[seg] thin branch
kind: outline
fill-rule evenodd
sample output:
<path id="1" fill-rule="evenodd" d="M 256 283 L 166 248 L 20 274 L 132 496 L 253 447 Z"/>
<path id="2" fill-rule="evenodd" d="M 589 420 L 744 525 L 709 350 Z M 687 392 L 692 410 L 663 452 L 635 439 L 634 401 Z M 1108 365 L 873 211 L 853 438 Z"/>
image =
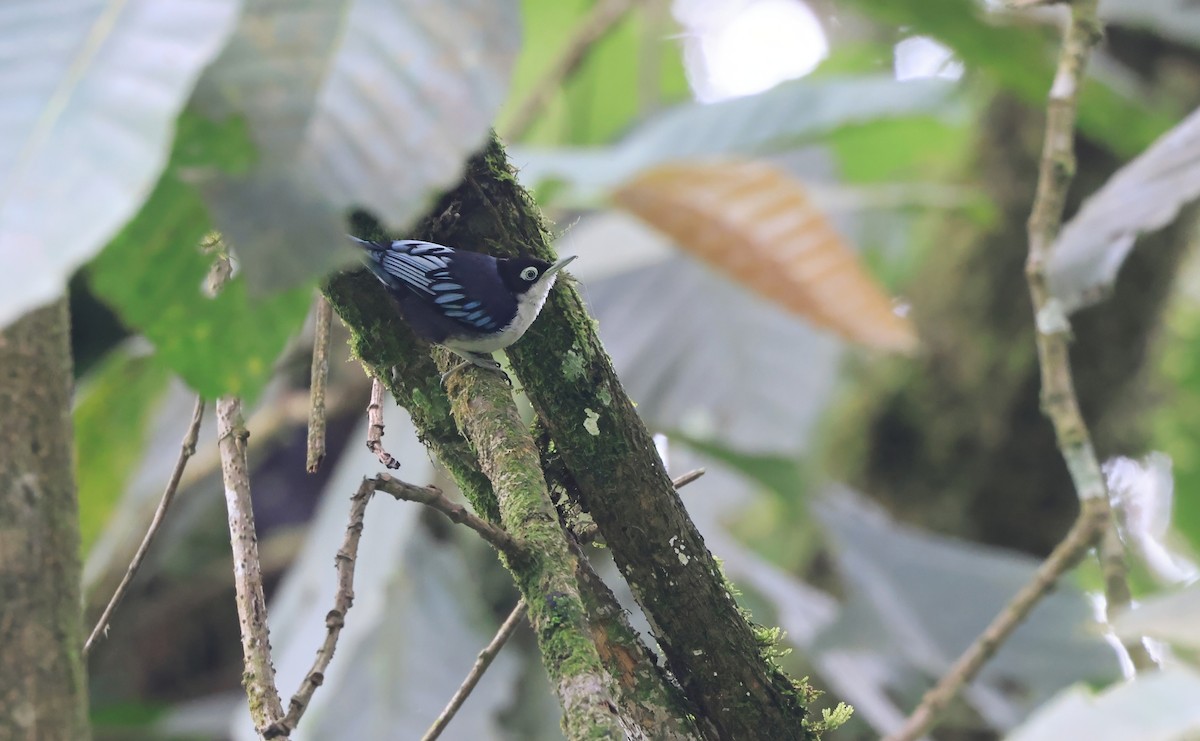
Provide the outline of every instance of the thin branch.
<path id="1" fill-rule="evenodd" d="M 326 455 L 326 407 L 325 400 L 329 366 L 328 362 L 332 317 L 332 308 L 324 296 L 318 293 L 314 302 L 314 311 L 316 315 L 311 373 L 310 394 L 310 408 L 308 428 L 306 469 L 310 473 L 314 473 L 318 470 Z"/>
<path id="2" fill-rule="evenodd" d="M 680 489 L 702 477 L 706 472 L 706 468 L 698 468 L 680 475 L 672 480 L 672 484 L 676 489 Z"/>
<path id="3" fill-rule="evenodd" d="M 1045 271 L 1061 222 L 1067 192 L 1076 168 L 1073 142 L 1078 93 L 1091 49 L 1101 39 L 1096 0 L 1081 0 L 1071 5 L 1071 21 L 1065 36 L 1057 70 L 1049 96 L 1045 137 L 1034 204 L 1028 223 L 1029 255 L 1025 266 L 1035 315 L 1037 347 L 1041 370 L 1041 398 L 1043 410 L 1054 426 L 1058 444 L 1070 472 L 1078 496 L 1081 500 L 1100 499 L 1107 501 L 1107 487 L 1079 407 L 1073 381 L 1068 351 L 1070 327 L 1061 303 L 1050 294 Z"/>
<path id="4" fill-rule="evenodd" d="M 1055 585 L 1060 577 L 1077 564 L 1108 525 L 1108 512 L 1104 507 L 1090 507 L 1085 509 L 1064 538 L 1038 569 L 1031 582 L 1025 585 L 968 649 L 962 654 L 951 668 L 925 696 L 898 732 L 887 737 L 884 741 L 912 741 L 921 737 L 933 726 L 938 717 L 968 682 L 972 680 L 983 666 L 1036 605 Z"/>
<path id="5" fill-rule="evenodd" d="M 424 504 L 444 514 L 455 523 L 464 525 L 474 530 L 493 546 L 502 552 L 513 554 L 519 551 L 521 547 L 512 536 L 498 527 L 481 519 L 469 511 L 463 506 L 445 497 L 441 490 L 434 486 L 420 487 L 394 478 L 387 474 L 379 474 L 373 481 L 375 489 L 388 494 L 397 499 Z"/>
<path id="6" fill-rule="evenodd" d="M 174 498 L 184 471 L 190 458 L 194 455 L 205 405 L 203 397 L 196 397 L 191 421 L 181 444 L 181 449 L 170 478 L 148 528 L 123 577 L 84 645 L 83 654 L 86 657 L 101 634 L 106 633 L 113 614 L 127 592 L 148 551 L 153 540 L 161 526 L 167 511 Z"/>
<path id="7" fill-rule="evenodd" d="M 522 597 L 504 622 L 492 640 L 479 654 L 470 672 L 442 712 L 424 735 L 421 741 L 433 741 L 438 738 L 455 715 L 527 613 L 527 604 Z"/>
<path id="8" fill-rule="evenodd" d="M 221 457 L 233 557 L 237 607 L 244 659 L 243 684 L 248 696 L 251 715 L 256 728 L 263 734 L 283 717 L 283 713 L 270 654 L 269 631 L 251 499 L 246 452 L 247 433 L 242 420 L 242 404 L 238 397 L 226 396 L 217 401 L 218 445 Z"/>
<path id="9" fill-rule="evenodd" d="M 536 121 L 556 93 L 561 90 L 563 84 L 579 67 L 592 47 L 613 29 L 638 0 L 598 0 L 587 17 L 582 20 L 560 56 L 546 73 L 534 85 L 531 91 L 516 107 L 516 112 L 503 136 L 506 140 L 515 141 L 521 139 Z"/>
<path id="10" fill-rule="evenodd" d="M 353 603 L 354 595 L 354 573 L 359 543 L 363 529 L 366 508 L 375 491 L 375 480 L 365 478 L 352 498 L 349 519 L 342 546 L 336 554 L 337 584 L 333 608 L 326 616 L 326 638 L 318 650 L 313 664 L 290 701 L 287 716 L 264 731 L 264 738 L 286 737 L 294 730 L 307 708 L 316 689 L 323 684 L 326 670 L 332 659 L 347 614 Z"/>
<path id="11" fill-rule="evenodd" d="M 400 463 L 389 453 L 384 448 L 382 442 L 384 427 L 382 416 L 382 405 L 384 389 L 383 383 L 377 378 L 373 378 L 369 405 L 367 409 L 369 426 L 368 430 L 367 445 L 368 449 L 377 456 L 381 464 L 390 469 L 400 469 Z"/>
<path id="12" fill-rule="evenodd" d="M 1101 37 L 1096 0 L 1078 0 L 1071 5 L 1071 21 L 1065 35 L 1054 80 L 1048 97 L 1046 129 L 1035 198 L 1028 224 L 1029 251 L 1025 272 L 1035 313 L 1037 349 L 1041 371 L 1041 407 L 1054 426 L 1057 443 L 1067 465 L 1082 508 L 1073 527 L 1038 570 L 1032 582 L 1023 589 L 925 697 L 900 732 L 890 737 L 888 741 L 909 741 L 927 732 L 947 705 L 978 672 L 1020 622 L 1066 570 L 1075 564 L 1088 548 L 1103 541 L 1112 519 L 1106 484 L 1078 404 L 1068 354 L 1070 328 L 1065 311 L 1049 291 L 1045 271 L 1061 223 L 1066 197 L 1076 166 L 1073 144 L 1078 95 L 1090 53 Z"/>

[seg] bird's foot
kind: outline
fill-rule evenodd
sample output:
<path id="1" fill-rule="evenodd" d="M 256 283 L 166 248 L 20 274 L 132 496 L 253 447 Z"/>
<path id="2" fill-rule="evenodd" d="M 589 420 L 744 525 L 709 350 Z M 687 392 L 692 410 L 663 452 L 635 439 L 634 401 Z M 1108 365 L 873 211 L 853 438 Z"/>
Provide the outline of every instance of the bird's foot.
<path id="1" fill-rule="evenodd" d="M 501 364 L 487 356 L 477 355 L 471 355 L 459 354 L 465 359 L 460 362 L 445 372 L 440 375 L 441 384 L 445 385 L 447 381 L 451 376 L 465 368 L 473 365 L 480 368 L 497 372 L 501 374 L 511 385 L 511 381 L 501 367 Z"/>

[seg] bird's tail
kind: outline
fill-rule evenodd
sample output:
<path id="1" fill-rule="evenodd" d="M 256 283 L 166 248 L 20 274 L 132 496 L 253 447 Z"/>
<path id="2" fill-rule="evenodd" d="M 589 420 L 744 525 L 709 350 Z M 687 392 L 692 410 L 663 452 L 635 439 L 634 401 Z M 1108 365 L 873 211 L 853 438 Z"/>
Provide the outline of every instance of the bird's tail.
<path id="1" fill-rule="evenodd" d="M 402 288 L 395 277 L 388 273 L 382 266 L 382 259 L 384 254 L 390 247 L 389 243 L 380 242 L 361 239 L 352 235 L 346 236 L 367 252 L 367 258 L 363 260 L 367 268 L 382 282 L 390 288 L 398 290 Z"/>

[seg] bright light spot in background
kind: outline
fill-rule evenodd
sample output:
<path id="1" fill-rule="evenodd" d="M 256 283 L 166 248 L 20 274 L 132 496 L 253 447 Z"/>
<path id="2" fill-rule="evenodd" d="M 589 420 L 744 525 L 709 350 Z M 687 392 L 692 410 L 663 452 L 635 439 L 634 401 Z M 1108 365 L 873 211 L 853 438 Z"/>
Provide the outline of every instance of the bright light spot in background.
<path id="1" fill-rule="evenodd" d="M 921 36 L 915 36 L 903 40 L 894 47 L 894 70 L 895 78 L 900 81 L 922 78 L 938 77 L 957 80 L 963 75 L 963 64 L 955 59 L 951 50 L 933 39 Z"/>
<path id="2" fill-rule="evenodd" d="M 817 19 L 807 6 L 797 0 L 674 0 L 673 13 L 685 30 L 685 62 L 692 87 L 698 101 L 709 102 L 761 92 L 785 80 L 801 77 L 811 72 L 828 53 L 828 45 Z"/>

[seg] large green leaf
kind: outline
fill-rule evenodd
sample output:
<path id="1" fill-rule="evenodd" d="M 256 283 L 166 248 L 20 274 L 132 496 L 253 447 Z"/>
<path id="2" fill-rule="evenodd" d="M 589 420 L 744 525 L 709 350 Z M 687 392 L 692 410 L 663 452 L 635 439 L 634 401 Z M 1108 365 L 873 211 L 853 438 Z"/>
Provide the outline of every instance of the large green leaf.
<path id="1" fill-rule="evenodd" d="M 261 159 L 250 172 L 235 178 L 208 172 L 203 189 L 219 229 L 237 249 L 249 283 L 258 290 L 291 287 L 356 258 L 344 245 L 345 215 L 354 208 L 367 208 L 392 229 L 405 229 L 443 191 L 459 178 L 465 159 L 480 146 L 503 99 L 519 38 L 516 0 L 449 0 L 433 3 L 410 0 L 250 0 L 234 38 L 197 86 L 197 108 L 211 115 L 244 114 Z"/>
<path id="2" fill-rule="evenodd" d="M 577 69 L 556 89 L 522 141 L 544 145 L 567 144 L 579 145 L 607 143 L 643 114 L 641 94 L 646 91 L 656 104 L 687 99 L 689 90 L 678 43 L 671 37 L 672 27 L 656 28 L 654 16 L 661 10 L 635 4 L 606 36 L 591 46 Z M 498 132 L 508 134 L 517 101 L 523 101 L 541 82 L 545 75 L 560 58 L 575 29 L 580 27 L 596 4 L 590 0 L 523 0 L 522 9 L 524 43 L 514 72 L 509 101 L 496 123 Z"/>
<path id="3" fill-rule="evenodd" d="M 0 209 L 0 327 L 27 310 L 60 294 L 73 270 L 99 250 L 140 207 L 166 163 L 175 119 L 191 92 L 194 81 L 229 36 L 241 0 L 183 0 L 169 4 L 158 0 L 6 0 L 0 17 Z"/>
<path id="4" fill-rule="evenodd" d="M 311 300 L 311 286 L 304 286 L 263 298 L 251 298 L 241 275 L 231 281 L 212 299 L 201 290 L 213 258 L 200 252 L 199 243 L 211 227 L 206 209 L 195 187 L 186 182 L 188 172 L 198 164 L 228 172 L 245 171 L 252 161 L 252 149 L 243 126 L 236 119 L 220 125 L 186 115 L 182 120 L 171 165 L 140 212 L 90 265 L 88 274 L 96 294 L 116 309 L 124 321 L 154 342 L 161 360 L 209 399 L 229 392 L 253 398 L 270 378 L 273 363 L 289 337 L 298 330 Z"/>
<path id="5" fill-rule="evenodd" d="M 124 491 L 130 475 L 142 455 L 149 423 L 171 376 L 166 368 L 151 355 L 136 355 L 119 348 L 107 357 L 81 386 L 74 411 L 74 427 L 78 470 L 84 473 L 78 479 L 80 522 L 83 552 L 87 552 L 108 521 L 113 509 Z"/>

